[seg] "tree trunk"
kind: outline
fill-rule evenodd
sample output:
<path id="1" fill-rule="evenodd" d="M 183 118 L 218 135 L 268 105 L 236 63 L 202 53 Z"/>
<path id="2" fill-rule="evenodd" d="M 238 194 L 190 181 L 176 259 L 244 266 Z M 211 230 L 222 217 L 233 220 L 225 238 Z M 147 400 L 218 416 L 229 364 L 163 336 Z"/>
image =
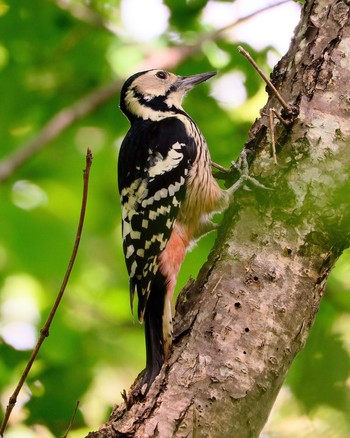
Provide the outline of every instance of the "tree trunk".
<path id="1" fill-rule="evenodd" d="M 250 175 L 274 190 L 268 190 L 250 185 L 251 191 L 240 190 L 225 217 L 214 248 L 198 279 L 181 293 L 177 306 L 174 352 L 145 399 L 126 408 L 125 403 L 115 409 L 109 421 L 88 437 L 221 437 L 250 438 L 259 436 L 292 361 L 304 344 L 318 309 L 328 275 L 338 257 L 350 242 L 350 154 L 349 150 L 350 132 L 350 10 L 349 1 L 314 0 L 306 2 L 289 51 L 276 67 L 272 75 L 273 82 L 286 101 L 298 108 L 299 116 L 288 128 L 277 119 L 275 129 L 278 165 L 274 164 L 271 151 L 268 112 L 269 108 L 281 108 L 273 95 L 251 130 L 251 138 L 245 148 L 249 149 Z"/>

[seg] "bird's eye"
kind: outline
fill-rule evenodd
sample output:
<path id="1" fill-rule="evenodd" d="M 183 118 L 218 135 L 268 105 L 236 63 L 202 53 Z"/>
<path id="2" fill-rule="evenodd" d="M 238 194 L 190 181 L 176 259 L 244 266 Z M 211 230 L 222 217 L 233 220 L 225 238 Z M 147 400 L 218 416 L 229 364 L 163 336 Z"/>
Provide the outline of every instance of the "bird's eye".
<path id="1" fill-rule="evenodd" d="M 167 76 L 166 72 L 162 71 L 160 71 L 156 73 L 156 76 L 161 79 L 166 79 L 167 77 Z"/>

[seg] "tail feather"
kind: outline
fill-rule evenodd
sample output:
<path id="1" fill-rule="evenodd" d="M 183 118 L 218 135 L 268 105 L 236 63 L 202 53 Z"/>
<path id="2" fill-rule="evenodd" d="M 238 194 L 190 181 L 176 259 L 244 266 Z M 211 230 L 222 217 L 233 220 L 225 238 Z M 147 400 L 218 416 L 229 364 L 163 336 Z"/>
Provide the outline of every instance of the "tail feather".
<path id="1" fill-rule="evenodd" d="M 146 367 L 144 375 L 140 385 L 142 388 L 146 383 L 146 393 L 159 373 L 162 366 L 169 353 L 171 342 L 171 327 L 164 323 L 165 319 L 169 321 L 169 307 L 167 295 L 167 283 L 165 277 L 158 271 L 155 277 L 147 302 L 144 316 L 145 326 L 146 356 Z"/>

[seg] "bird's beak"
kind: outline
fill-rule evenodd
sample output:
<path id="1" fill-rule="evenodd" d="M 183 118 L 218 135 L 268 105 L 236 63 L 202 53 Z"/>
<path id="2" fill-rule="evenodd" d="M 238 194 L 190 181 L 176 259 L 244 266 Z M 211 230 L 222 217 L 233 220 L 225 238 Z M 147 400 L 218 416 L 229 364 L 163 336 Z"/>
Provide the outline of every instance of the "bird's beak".
<path id="1" fill-rule="evenodd" d="M 207 80 L 213 76 L 216 75 L 216 72 L 207 72 L 189 76 L 178 76 L 178 78 L 173 85 L 174 88 L 178 91 L 182 91 L 186 92 L 188 91 L 197 85 Z"/>

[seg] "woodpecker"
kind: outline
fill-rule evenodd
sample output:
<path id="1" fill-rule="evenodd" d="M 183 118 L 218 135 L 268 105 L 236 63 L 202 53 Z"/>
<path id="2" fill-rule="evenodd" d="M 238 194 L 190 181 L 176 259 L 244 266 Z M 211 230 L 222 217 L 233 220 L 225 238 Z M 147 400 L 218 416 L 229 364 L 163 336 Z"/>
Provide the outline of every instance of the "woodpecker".
<path id="1" fill-rule="evenodd" d="M 137 73 L 126 80 L 121 91 L 120 108 L 129 120 L 131 125 L 121 145 L 118 163 L 118 182 L 122 208 L 122 229 L 124 254 L 130 281 L 130 298 L 132 310 L 135 290 L 138 296 L 138 317 L 140 322 L 145 322 L 146 367 L 140 387 L 147 391 L 158 374 L 164 362 L 169 358 L 172 342 L 172 325 L 171 302 L 179 270 L 186 253 L 200 237 L 212 230 L 215 226 L 210 219 L 213 214 L 226 208 L 237 186 L 225 190 L 220 187 L 212 175 L 211 160 L 207 144 L 197 125 L 181 106 L 185 94 L 195 86 L 214 76 L 216 72 L 203 73 L 190 76 L 178 76 L 163 70 L 155 69 Z"/>

